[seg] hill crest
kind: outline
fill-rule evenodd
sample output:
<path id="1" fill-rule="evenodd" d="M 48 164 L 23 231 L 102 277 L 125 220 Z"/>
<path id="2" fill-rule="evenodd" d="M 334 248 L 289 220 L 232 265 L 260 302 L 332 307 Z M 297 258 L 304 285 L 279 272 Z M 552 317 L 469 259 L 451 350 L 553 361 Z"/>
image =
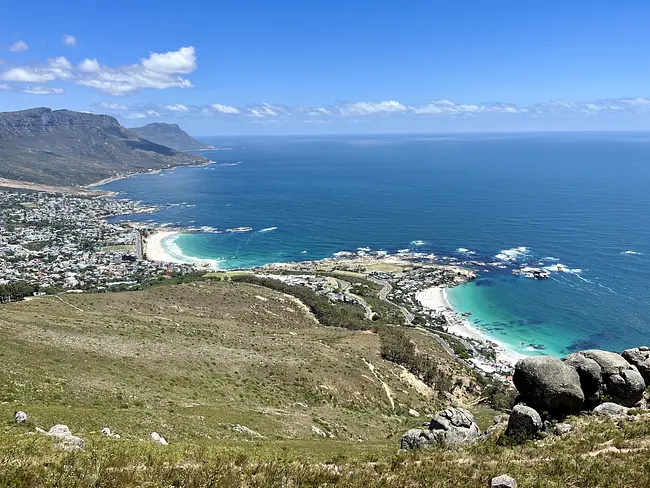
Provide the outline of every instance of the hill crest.
<path id="1" fill-rule="evenodd" d="M 193 138 L 183 130 L 182 130 L 178 124 L 158 123 L 152 123 L 141 127 L 130 128 L 130 130 L 141 137 L 156 143 L 167 146 L 179 151 L 209 149 L 211 146 L 202 143 Z"/>
<path id="2" fill-rule="evenodd" d="M 182 165 L 204 164 L 209 161 L 201 156 L 185 154 L 143 138 L 122 126 L 113 116 L 38 107 L 21 111 L 0 113 L 0 177 L 34 183 L 64 186 L 87 185 L 95 181 L 123 174 Z"/>

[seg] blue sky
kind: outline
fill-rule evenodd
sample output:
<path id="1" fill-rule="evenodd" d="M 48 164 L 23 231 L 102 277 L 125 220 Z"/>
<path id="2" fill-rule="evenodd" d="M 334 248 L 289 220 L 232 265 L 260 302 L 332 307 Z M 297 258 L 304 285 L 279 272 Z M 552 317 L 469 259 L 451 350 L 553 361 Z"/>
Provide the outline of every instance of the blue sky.
<path id="1" fill-rule="evenodd" d="M 545 2 L 497 1 L 440 2 L 436 1 L 269 1 L 101 2 L 0 2 L 0 112 L 42 106 L 112 114 L 128 127 L 156 121 L 176 122 L 195 135 L 286 133 L 409 132 L 508 130 L 596 130 L 650 129 L 650 2 L 637 1 Z"/>

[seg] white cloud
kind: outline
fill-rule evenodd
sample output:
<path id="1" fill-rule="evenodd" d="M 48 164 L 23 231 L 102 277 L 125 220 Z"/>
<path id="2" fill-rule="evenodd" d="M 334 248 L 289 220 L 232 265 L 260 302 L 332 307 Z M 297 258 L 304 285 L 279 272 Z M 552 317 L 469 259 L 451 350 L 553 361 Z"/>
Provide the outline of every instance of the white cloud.
<path id="1" fill-rule="evenodd" d="M 73 68 L 72 64 L 63 56 L 59 56 L 59 57 L 48 59 L 48 64 L 51 68 L 65 70 L 72 70 Z"/>
<path id="2" fill-rule="evenodd" d="M 225 114 L 240 114 L 240 110 L 234 107 L 220 104 L 212 104 L 211 107 L 216 111 Z"/>
<path id="3" fill-rule="evenodd" d="M 136 112 L 132 112 L 132 113 L 127 114 L 126 113 L 125 118 L 130 119 L 142 119 L 147 118 L 147 114 L 143 113 Z"/>
<path id="4" fill-rule="evenodd" d="M 64 90 L 60 88 L 49 87 L 45 86 L 30 86 L 20 90 L 23 93 L 36 95 L 57 94 L 63 94 Z"/>
<path id="5" fill-rule="evenodd" d="M 63 44 L 70 47 L 75 47 L 77 43 L 77 40 L 75 36 L 66 34 L 63 38 Z"/>
<path id="6" fill-rule="evenodd" d="M 88 87 L 117 96 L 136 92 L 142 89 L 166 89 L 174 87 L 183 88 L 188 88 L 193 86 L 189 80 L 178 75 L 189 73 L 196 69 L 196 57 L 194 53 L 194 48 L 190 46 L 171 52 L 161 54 L 153 53 L 141 63 L 113 67 L 102 65 L 95 59 L 85 59 L 75 68 L 64 56 L 48 59 L 47 64 L 39 66 L 16 66 L 0 74 L 0 79 L 7 81 L 30 83 L 44 83 L 55 80 L 64 80 L 79 85 Z"/>
<path id="7" fill-rule="evenodd" d="M 14 52 L 20 52 L 25 51 L 29 49 L 28 45 L 22 40 L 18 40 L 9 47 L 9 51 Z"/>
<path id="8" fill-rule="evenodd" d="M 247 113 L 248 115 L 260 118 L 265 117 L 272 117 L 279 116 L 288 115 L 291 113 L 287 108 L 280 105 L 275 105 L 267 103 L 263 103 L 262 105 L 252 107 L 247 109 Z"/>
<path id="9" fill-rule="evenodd" d="M 146 114 L 152 117 L 156 117 L 160 116 L 160 113 L 154 110 L 148 110 Z"/>
<path id="10" fill-rule="evenodd" d="M 168 105 L 164 106 L 165 109 L 169 111 L 176 112 L 189 112 L 190 110 L 186 105 L 180 104 L 176 104 L 172 105 Z"/>
<path id="11" fill-rule="evenodd" d="M 100 102 L 97 106 L 104 109 L 114 111 L 123 111 L 130 110 L 128 106 L 122 104 L 114 103 Z"/>
<path id="12" fill-rule="evenodd" d="M 172 51 L 165 53 L 151 53 L 149 57 L 142 60 L 142 65 L 145 69 L 161 73 L 181 73 L 185 74 L 193 72 L 196 68 L 196 59 L 195 50 L 193 46 L 182 47 L 177 51 Z"/>
<path id="13" fill-rule="evenodd" d="M 339 113 L 344 116 L 357 115 L 369 115 L 385 113 L 404 112 L 408 110 L 406 106 L 396 101 L 383 101 L 381 102 L 359 102 L 340 105 L 338 108 Z"/>
<path id="14" fill-rule="evenodd" d="M 1 78 L 6 81 L 34 83 L 41 83 L 55 80 L 56 76 L 49 70 L 45 69 L 37 69 L 16 67 L 18 68 L 12 68 L 2 74 Z"/>
<path id="15" fill-rule="evenodd" d="M 89 59 L 87 58 L 78 64 L 77 69 L 83 72 L 90 73 L 96 72 L 100 71 L 100 65 L 96 59 Z"/>

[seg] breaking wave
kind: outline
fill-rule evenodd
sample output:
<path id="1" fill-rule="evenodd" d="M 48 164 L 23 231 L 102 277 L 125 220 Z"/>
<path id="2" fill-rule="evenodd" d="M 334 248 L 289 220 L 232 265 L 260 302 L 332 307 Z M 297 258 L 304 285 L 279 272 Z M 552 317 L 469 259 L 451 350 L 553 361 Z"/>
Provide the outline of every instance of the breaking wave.
<path id="1" fill-rule="evenodd" d="M 508 249 L 503 250 L 494 256 L 497 260 L 507 262 L 513 262 L 517 261 L 521 258 L 527 256 L 529 253 L 529 249 L 524 246 Z"/>

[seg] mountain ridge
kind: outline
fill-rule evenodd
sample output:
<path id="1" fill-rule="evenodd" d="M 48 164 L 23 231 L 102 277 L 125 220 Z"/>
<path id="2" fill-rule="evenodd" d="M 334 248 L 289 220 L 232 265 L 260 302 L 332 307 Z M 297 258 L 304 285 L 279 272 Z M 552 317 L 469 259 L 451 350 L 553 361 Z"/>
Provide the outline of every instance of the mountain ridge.
<path id="1" fill-rule="evenodd" d="M 130 130 L 139 136 L 155 143 L 170 147 L 176 150 L 181 151 L 208 149 L 212 147 L 202 143 L 193 138 L 176 124 L 158 123 L 152 123 L 145 126 L 130 128 Z"/>
<path id="2" fill-rule="evenodd" d="M 166 168 L 175 166 L 204 164 L 210 161 L 201 156 L 186 154 L 143 138 L 124 127 L 112 116 L 39 107 L 20 111 L 0 113 L 0 177 L 33 183 L 63 186 L 79 186 L 122 174 Z"/>

